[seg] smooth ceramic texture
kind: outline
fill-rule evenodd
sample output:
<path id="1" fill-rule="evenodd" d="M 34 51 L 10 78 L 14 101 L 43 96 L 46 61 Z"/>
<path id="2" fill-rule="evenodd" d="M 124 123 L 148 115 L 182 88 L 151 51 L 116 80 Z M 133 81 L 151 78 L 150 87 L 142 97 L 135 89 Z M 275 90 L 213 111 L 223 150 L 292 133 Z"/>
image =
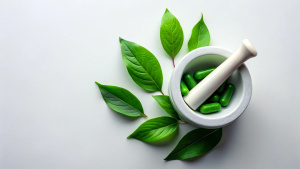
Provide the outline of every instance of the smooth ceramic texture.
<path id="1" fill-rule="evenodd" d="M 193 74 L 195 71 L 220 65 L 224 61 L 234 53 L 225 49 L 218 47 L 210 46 L 208 47 L 203 47 L 192 51 L 185 56 L 179 63 L 174 70 L 171 79 L 169 87 L 169 93 L 171 101 L 174 107 L 178 113 L 181 118 L 189 123 L 200 127 L 209 128 L 217 128 L 222 127 L 230 123 L 236 119 L 244 112 L 248 105 L 250 101 L 252 92 L 252 86 L 251 77 L 247 67 L 243 64 L 229 77 L 228 82 L 235 84 L 235 91 L 233 96 L 228 106 L 222 108 L 220 112 L 211 114 L 202 114 L 199 112 L 199 108 L 195 111 L 190 108 L 184 101 L 180 91 L 180 81 L 184 73 L 189 73 Z"/>
<path id="2" fill-rule="evenodd" d="M 231 75 L 235 70 L 247 60 L 256 56 L 257 55 L 257 51 L 248 39 L 244 39 L 242 43 L 237 51 L 235 52 L 212 72 L 200 82 L 191 90 L 190 91 L 188 95 L 183 97 L 185 102 L 188 106 L 194 110 L 195 110 L 207 100 Z"/>

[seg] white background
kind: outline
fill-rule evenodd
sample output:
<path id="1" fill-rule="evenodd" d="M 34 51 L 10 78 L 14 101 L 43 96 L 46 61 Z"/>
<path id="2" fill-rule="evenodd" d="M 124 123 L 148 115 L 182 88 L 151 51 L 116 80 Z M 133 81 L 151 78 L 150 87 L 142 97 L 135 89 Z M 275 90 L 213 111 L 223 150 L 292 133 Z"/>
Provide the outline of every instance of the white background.
<path id="1" fill-rule="evenodd" d="M 123 168 L 127 169 L 224 168 L 279 168 L 300 168 L 300 114 L 299 109 L 300 63 L 300 1 L 296 0 L 243 0 L 209 0 L 174 1 L 108 0 L 25 0 L 0 0 L 0 169 L 118 169 Z M 257 49 L 259 53 L 257 57 L 246 62 L 253 80 L 253 94 L 249 107 L 239 119 L 224 128 L 223 137 L 220 143 L 213 151 L 202 157 L 187 161 L 173 161 L 167 162 L 163 160 L 186 133 L 195 128 L 187 124 L 181 124 L 178 134 L 173 141 L 165 145 L 151 145 L 132 139 L 126 139 L 146 118 L 131 119 L 114 112 L 105 104 L 94 81 L 104 84 L 120 86 L 128 89 L 141 100 L 146 114 L 151 118 L 166 115 L 151 96 L 159 93 L 147 93 L 132 81 L 122 61 L 118 39 L 120 37 L 137 43 L 149 49 L 157 58 L 162 66 L 164 77 L 163 91 L 167 94 L 168 84 L 173 69 L 171 61 L 161 46 L 159 35 L 160 22 L 166 7 L 180 20 L 185 36 L 183 47 L 176 59 L 176 64 L 188 52 L 187 43 L 193 27 L 200 19 L 202 12 L 211 35 L 211 45 L 219 46 L 235 51 L 244 38 L 249 38 Z"/>

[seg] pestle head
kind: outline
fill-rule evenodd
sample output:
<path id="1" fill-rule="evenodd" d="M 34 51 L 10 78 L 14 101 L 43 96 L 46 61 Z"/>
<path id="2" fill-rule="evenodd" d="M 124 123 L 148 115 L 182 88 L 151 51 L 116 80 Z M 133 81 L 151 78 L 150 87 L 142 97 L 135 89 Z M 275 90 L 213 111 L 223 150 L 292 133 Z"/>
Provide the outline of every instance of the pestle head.
<path id="1" fill-rule="evenodd" d="M 239 49 L 237 50 L 240 51 L 243 53 L 249 58 L 257 56 L 257 51 L 252 44 L 248 39 L 244 39 L 242 42 L 242 43 Z"/>

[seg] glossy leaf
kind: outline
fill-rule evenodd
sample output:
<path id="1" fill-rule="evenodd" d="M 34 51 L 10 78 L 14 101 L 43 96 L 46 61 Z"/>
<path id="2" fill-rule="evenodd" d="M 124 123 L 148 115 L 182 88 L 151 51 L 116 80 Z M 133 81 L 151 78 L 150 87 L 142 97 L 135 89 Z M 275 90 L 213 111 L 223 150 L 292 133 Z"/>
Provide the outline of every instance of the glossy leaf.
<path id="1" fill-rule="evenodd" d="M 178 122 L 176 119 L 169 117 L 160 117 L 152 119 L 151 119 L 145 122 L 136 129 L 128 138 L 134 138 L 141 141 L 146 142 L 152 142 L 160 140 L 170 135 L 175 132 L 178 128 Z"/>
<path id="2" fill-rule="evenodd" d="M 128 116 L 136 117 L 141 116 L 146 116 L 144 113 L 143 108 L 141 103 L 136 96 L 135 97 L 132 93 L 125 89 L 120 87 L 107 85 L 103 85 L 97 82 L 96 82 L 105 101 L 108 106 L 112 109 L 117 112 L 125 115 Z"/>
<path id="3" fill-rule="evenodd" d="M 178 144 L 175 148 L 165 159 L 166 160 L 179 160 L 186 159 L 206 154 L 208 152 L 214 148 L 220 141 L 222 136 L 222 128 L 216 129 L 208 129 L 198 128 L 188 133 L 180 140 Z"/>
<path id="4" fill-rule="evenodd" d="M 183 31 L 181 26 L 179 22 L 175 16 L 174 16 L 167 8 L 162 18 L 160 30 L 160 37 L 162 45 L 164 49 L 171 58 L 173 58 L 177 55 L 181 48 L 183 43 L 184 37 Z"/>
<path id="5" fill-rule="evenodd" d="M 191 51 L 195 49 L 200 47 L 207 46 L 210 44 L 210 36 L 209 31 L 205 23 L 202 15 L 201 19 L 193 28 L 191 36 L 188 43 L 188 47 L 189 51 Z"/>
<path id="6" fill-rule="evenodd" d="M 153 96 L 153 97 L 166 112 L 172 117 L 178 120 L 180 120 L 180 118 L 179 118 L 177 113 L 173 107 L 172 103 L 171 105 L 170 97 L 166 95 L 157 95 Z"/>
<path id="7" fill-rule="evenodd" d="M 136 84 L 137 84 L 144 89 L 148 91 L 161 91 L 162 86 L 163 82 L 163 77 L 161 68 L 159 63 L 155 56 L 149 51 L 145 48 L 135 43 L 120 38 L 120 41 L 122 56 L 124 62 L 130 75 Z"/>

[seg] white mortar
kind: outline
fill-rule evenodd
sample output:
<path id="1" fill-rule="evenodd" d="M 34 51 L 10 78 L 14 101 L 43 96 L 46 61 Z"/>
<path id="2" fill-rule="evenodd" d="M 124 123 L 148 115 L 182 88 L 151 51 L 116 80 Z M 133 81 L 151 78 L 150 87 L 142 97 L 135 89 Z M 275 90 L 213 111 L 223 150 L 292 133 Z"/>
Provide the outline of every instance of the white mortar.
<path id="1" fill-rule="evenodd" d="M 189 123 L 200 127 L 209 128 L 217 128 L 222 127 L 230 123 L 239 117 L 245 110 L 249 104 L 252 92 L 252 86 L 251 77 L 247 68 L 244 64 L 239 67 L 230 77 L 227 81 L 234 84 L 235 90 L 233 95 L 227 107 L 222 107 L 221 111 L 216 113 L 208 114 L 202 114 L 198 111 L 192 110 L 185 102 L 181 94 L 180 87 L 180 81 L 184 73 L 189 73 L 193 74 L 195 71 L 203 69 L 212 67 L 216 67 L 224 61 L 228 57 L 232 55 L 232 52 L 225 49 L 218 47 L 210 46 L 208 47 L 203 47 L 192 51 L 187 54 L 183 58 L 176 67 L 173 72 L 170 83 L 169 88 L 169 93 L 171 101 L 175 109 L 178 113 L 181 118 Z"/>

